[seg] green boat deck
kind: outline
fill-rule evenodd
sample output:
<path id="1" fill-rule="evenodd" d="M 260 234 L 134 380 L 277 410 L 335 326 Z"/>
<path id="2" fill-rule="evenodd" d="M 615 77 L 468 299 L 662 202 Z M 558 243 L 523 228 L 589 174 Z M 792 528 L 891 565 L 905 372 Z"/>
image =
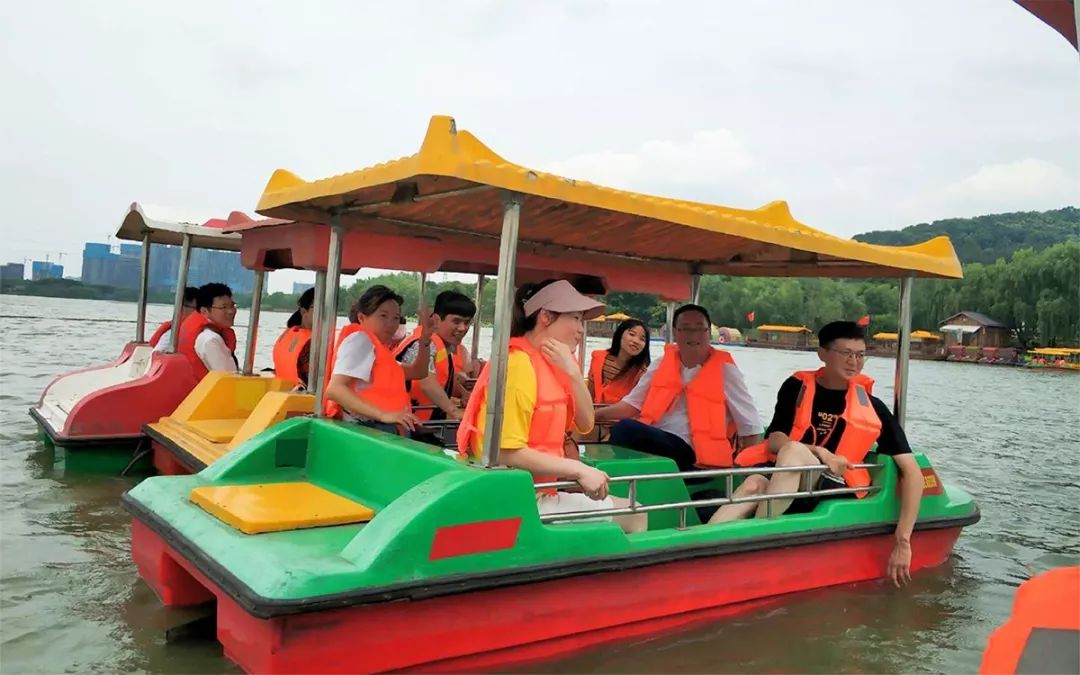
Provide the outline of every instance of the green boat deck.
<path id="1" fill-rule="evenodd" d="M 368 590 L 377 598 L 380 591 L 545 568 L 586 569 L 575 563 L 602 568 L 606 561 L 646 561 L 670 554 L 692 557 L 722 553 L 725 546 L 759 548 L 807 543 L 809 538 L 891 533 L 899 513 L 896 465 L 886 457 L 867 459 L 883 464 L 874 474 L 874 484 L 884 488 L 863 499 L 828 499 L 809 513 L 701 526 L 693 509 L 687 512 L 687 527 L 679 529 L 676 510 L 649 513 L 649 531 L 628 536 L 613 522 L 542 523 L 537 513 L 532 475 L 516 469 L 486 469 L 463 462 L 434 447 L 360 427 L 314 418 L 294 418 L 261 433 L 197 475 L 150 477 L 124 495 L 127 508 L 194 563 L 240 585 L 245 594 L 270 603 L 293 603 Z M 376 510 L 371 522 L 246 535 L 190 502 L 190 492 L 197 487 L 273 483 L 304 480 Z M 672 460 L 608 445 L 588 446 L 583 459 L 614 476 L 675 472 Z M 968 494 L 947 484 L 942 493 L 922 498 L 919 528 L 967 525 L 978 519 L 978 508 Z M 471 523 L 481 528 L 519 521 L 516 536 L 498 550 L 444 555 L 433 550 L 437 538 L 448 534 L 467 541 L 479 531 L 453 528 Z M 645 505 L 686 501 L 691 497 L 682 479 L 640 481 L 636 500 Z M 612 492 L 626 497 L 627 484 L 612 484 Z M 919 465 L 930 466 L 925 456 L 917 454 Z"/>

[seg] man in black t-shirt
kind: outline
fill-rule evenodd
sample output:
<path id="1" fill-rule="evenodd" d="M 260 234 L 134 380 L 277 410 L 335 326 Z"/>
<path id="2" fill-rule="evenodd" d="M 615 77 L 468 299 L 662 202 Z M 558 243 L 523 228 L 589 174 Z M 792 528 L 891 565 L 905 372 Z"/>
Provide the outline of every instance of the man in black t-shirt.
<path id="1" fill-rule="evenodd" d="M 850 485 L 853 480 L 849 465 L 863 462 L 849 460 L 848 455 L 868 452 L 876 441 L 878 452 L 892 457 L 901 473 L 901 511 L 895 534 L 895 544 L 887 565 L 887 573 L 897 585 L 910 579 L 911 537 L 923 491 L 922 472 L 912 454 L 904 432 L 886 405 L 868 392 L 873 382 L 861 374 L 866 354 L 865 333 L 855 322 L 833 322 L 820 329 L 818 355 L 824 365 L 818 372 L 797 373 L 785 381 L 779 390 L 773 418 L 766 432 L 769 455 L 775 456 L 775 466 L 802 466 L 823 464 L 828 468 L 814 483 L 814 489 L 860 487 L 868 483 L 869 477 L 862 473 L 865 483 Z M 811 486 L 805 473 L 774 473 L 769 480 L 761 475 L 749 476 L 740 490 L 741 494 L 777 494 L 808 490 Z M 711 523 L 750 517 L 766 517 L 770 509 L 765 502 L 725 505 L 710 519 Z M 773 499 L 772 515 L 812 510 L 821 498 Z M 847 431 L 845 418 L 858 420 L 855 430 Z M 850 434 L 842 453 L 838 452 L 846 431 Z M 798 430 L 803 430 L 799 438 L 789 437 Z M 812 395 L 812 402 L 805 401 L 806 395 Z M 871 408 L 866 407 L 867 397 Z"/>

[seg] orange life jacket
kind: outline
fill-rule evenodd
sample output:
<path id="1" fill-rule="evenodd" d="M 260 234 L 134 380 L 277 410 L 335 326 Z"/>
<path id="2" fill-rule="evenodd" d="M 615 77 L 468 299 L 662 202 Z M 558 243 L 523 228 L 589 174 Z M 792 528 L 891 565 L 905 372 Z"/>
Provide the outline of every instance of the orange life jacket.
<path id="1" fill-rule="evenodd" d="M 1080 567 L 1056 568 L 1032 578 L 1022 584 L 1016 592 L 1009 620 L 990 635 L 978 672 L 991 675 L 1021 672 L 1029 673 L 1036 672 L 1056 673 L 1076 672 L 1076 634 L 1080 627 Z M 1060 632 L 1061 639 L 1055 647 L 1049 640 L 1041 644 L 1037 632 L 1045 634 Z"/>
<path id="2" fill-rule="evenodd" d="M 275 374 L 277 378 L 289 380 L 297 384 L 302 384 L 306 385 L 306 381 L 300 376 L 298 365 L 298 359 L 303 349 L 311 342 L 311 331 L 299 326 L 287 327 L 276 341 L 273 350 L 273 359 Z"/>
<path id="3" fill-rule="evenodd" d="M 835 454 L 845 457 L 852 464 L 861 463 L 880 436 L 881 422 L 870 400 L 874 381 L 866 375 L 861 374 L 854 377 L 849 383 L 846 395 L 845 409 L 841 416 L 844 421 L 844 430 L 839 440 Z M 802 383 L 796 406 L 793 427 L 788 434 L 791 439 L 800 442 L 813 427 L 812 412 L 817 380 L 824 371 L 820 369 L 816 371 L 799 371 L 792 375 Z M 776 461 L 776 456 L 768 450 L 768 440 L 743 449 L 735 459 L 738 466 L 752 466 Z M 847 487 L 865 487 L 871 483 L 871 477 L 867 469 L 850 469 L 843 476 Z M 867 494 L 861 491 L 855 495 L 861 499 Z"/>
<path id="4" fill-rule="evenodd" d="M 698 467 L 732 467 L 734 426 L 728 419 L 724 383 L 724 365 L 735 363 L 728 352 L 713 348 L 709 357 L 689 384 L 685 386 L 682 379 L 682 366 L 677 345 L 669 344 L 650 384 L 639 418 L 644 424 L 653 425 L 667 413 L 680 395 L 685 392 L 693 448 Z"/>
<path id="5" fill-rule="evenodd" d="M 606 385 L 603 384 L 603 369 L 609 350 L 597 350 L 592 352 L 589 375 L 593 390 L 593 397 L 594 403 L 617 403 L 630 393 L 641 377 L 644 371 L 640 368 L 634 367 L 622 373 Z"/>
<path id="6" fill-rule="evenodd" d="M 172 320 L 169 320 L 162 323 L 155 331 L 149 340 L 149 345 L 156 348 L 163 335 L 171 329 L 172 324 Z"/>
<path id="7" fill-rule="evenodd" d="M 200 312 L 196 311 L 192 313 L 181 323 L 177 351 L 188 359 L 197 380 L 201 380 L 209 371 L 196 352 L 195 345 L 198 336 L 205 330 L 212 330 L 221 336 L 232 355 L 234 363 L 238 365 L 235 354 L 236 344 L 236 335 L 232 328 L 223 328 L 212 322 Z"/>
<path id="8" fill-rule="evenodd" d="M 375 360 L 372 368 L 370 386 L 360 389 L 354 380 L 352 387 L 355 394 L 363 400 L 385 411 L 401 411 L 410 409 L 409 393 L 406 389 L 404 370 L 388 348 L 371 332 L 355 323 L 350 323 L 341 329 L 335 347 L 335 355 L 346 338 L 355 333 L 361 332 L 367 335 L 375 349 Z M 341 418 L 342 408 L 338 403 L 327 398 L 324 405 L 325 414 L 329 417 Z"/>
<path id="9" fill-rule="evenodd" d="M 554 367 L 524 336 L 510 339 L 509 352 L 523 351 L 528 355 L 536 377 L 537 387 L 536 405 L 532 414 L 528 440 L 529 448 L 559 457 L 565 457 L 564 443 L 567 431 L 571 431 L 575 415 L 575 401 L 572 386 L 567 375 Z M 458 453 L 465 458 L 470 453 L 478 459 L 482 451 L 482 438 L 479 433 L 478 426 L 480 409 L 485 403 L 489 381 L 490 361 L 482 370 L 466 407 L 457 432 Z M 553 481 L 555 477 L 537 477 L 537 482 Z"/>
<path id="10" fill-rule="evenodd" d="M 444 341 L 437 335 L 431 335 L 431 347 L 434 351 L 434 362 L 436 379 L 448 397 L 452 396 L 453 391 L 455 367 Z M 414 385 L 414 381 L 408 380 L 405 385 L 411 396 L 412 406 L 434 406 L 434 402 L 423 392 L 419 384 Z M 394 357 L 400 361 L 405 352 L 415 343 L 419 340 L 422 330 L 419 325 L 409 337 L 405 338 L 393 351 Z M 438 419 L 445 419 L 445 414 L 436 408 L 415 411 L 416 416 L 423 421 L 429 421 L 438 412 Z"/>

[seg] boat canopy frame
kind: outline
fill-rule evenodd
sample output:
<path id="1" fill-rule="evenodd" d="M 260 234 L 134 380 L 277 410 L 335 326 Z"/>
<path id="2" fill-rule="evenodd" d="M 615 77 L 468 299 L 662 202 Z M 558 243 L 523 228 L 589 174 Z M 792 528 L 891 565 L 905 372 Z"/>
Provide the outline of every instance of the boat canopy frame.
<path id="1" fill-rule="evenodd" d="M 181 245 L 181 252 L 173 311 L 173 326 L 178 328 L 182 311 L 184 291 L 187 284 L 191 248 L 240 252 L 241 243 L 239 235 L 226 233 L 223 229 L 229 220 L 209 218 L 195 218 L 176 214 L 158 213 L 155 207 L 144 206 L 135 201 L 129 205 L 116 235 L 117 239 L 141 242 L 140 280 L 135 339 L 136 344 L 145 342 L 151 244 Z M 178 342 L 179 330 L 170 331 L 171 350 L 175 352 Z M 233 212 L 228 219 L 234 219 L 239 212 Z M 153 210 L 154 216 L 148 215 L 147 210 Z M 176 220 L 165 220 L 166 216 Z"/>
<path id="2" fill-rule="evenodd" d="M 914 277 L 960 278 L 963 271 L 947 236 L 910 246 L 882 246 L 842 239 L 811 228 L 793 218 L 785 202 L 774 202 L 755 210 L 736 209 L 614 190 L 517 166 L 498 156 L 467 131 L 459 131 L 452 117 L 432 117 L 421 148 L 417 154 L 338 176 L 309 183 L 280 168 L 271 177 L 255 210 L 266 216 L 330 224 L 323 329 L 317 349 L 325 355 L 334 324 L 341 269 L 341 242 L 348 228 L 378 234 L 397 234 L 455 242 L 499 242 L 495 332 L 491 347 L 489 401 L 482 461 L 487 468 L 498 464 L 502 411 L 518 249 L 563 256 L 584 266 L 602 261 L 682 272 L 698 291 L 702 274 L 765 276 L 896 277 L 900 278 L 899 318 L 900 328 L 894 407 L 901 425 L 906 411 L 907 370 L 910 353 L 911 294 Z M 325 383 L 320 382 L 319 401 L 325 394 Z"/>

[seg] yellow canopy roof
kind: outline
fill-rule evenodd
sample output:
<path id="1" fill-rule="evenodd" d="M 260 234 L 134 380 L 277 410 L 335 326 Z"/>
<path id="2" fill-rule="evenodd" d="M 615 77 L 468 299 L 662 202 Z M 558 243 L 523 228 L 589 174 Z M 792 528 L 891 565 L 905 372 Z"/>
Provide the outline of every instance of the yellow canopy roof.
<path id="1" fill-rule="evenodd" d="M 625 321 L 633 318 L 623 313 L 615 313 L 606 316 L 604 320 L 611 321 Z"/>
<path id="2" fill-rule="evenodd" d="M 812 331 L 808 328 L 804 326 L 769 325 L 762 325 L 755 328 L 759 331 L 797 333 L 811 333 Z"/>
<path id="3" fill-rule="evenodd" d="M 257 207 L 259 213 L 292 220 L 325 223 L 335 211 L 344 225 L 372 231 L 471 241 L 497 239 L 501 234 L 502 189 L 524 194 L 519 233 L 520 249 L 559 254 L 582 261 L 617 258 L 688 273 L 764 276 L 895 276 L 962 277 L 961 267 L 948 237 L 938 237 L 918 245 L 897 247 L 866 244 L 825 234 L 793 219 L 785 202 L 774 202 L 757 209 L 746 210 L 625 192 L 529 169 L 506 161 L 445 115 L 432 117 L 421 147 L 416 154 L 331 178 L 308 182 L 281 168 L 271 176 Z"/>
<path id="4" fill-rule="evenodd" d="M 1031 354 L 1050 356 L 1068 356 L 1076 352 L 1076 350 L 1061 348 L 1039 348 L 1030 351 Z"/>
<path id="5" fill-rule="evenodd" d="M 925 330 L 916 330 L 911 333 L 911 340 L 942 340 L 941 336 Z M 882 340 L 898 340 L 898 334 L 894 332 L 882 332 L 872 335 L 873 339 Z"/>

